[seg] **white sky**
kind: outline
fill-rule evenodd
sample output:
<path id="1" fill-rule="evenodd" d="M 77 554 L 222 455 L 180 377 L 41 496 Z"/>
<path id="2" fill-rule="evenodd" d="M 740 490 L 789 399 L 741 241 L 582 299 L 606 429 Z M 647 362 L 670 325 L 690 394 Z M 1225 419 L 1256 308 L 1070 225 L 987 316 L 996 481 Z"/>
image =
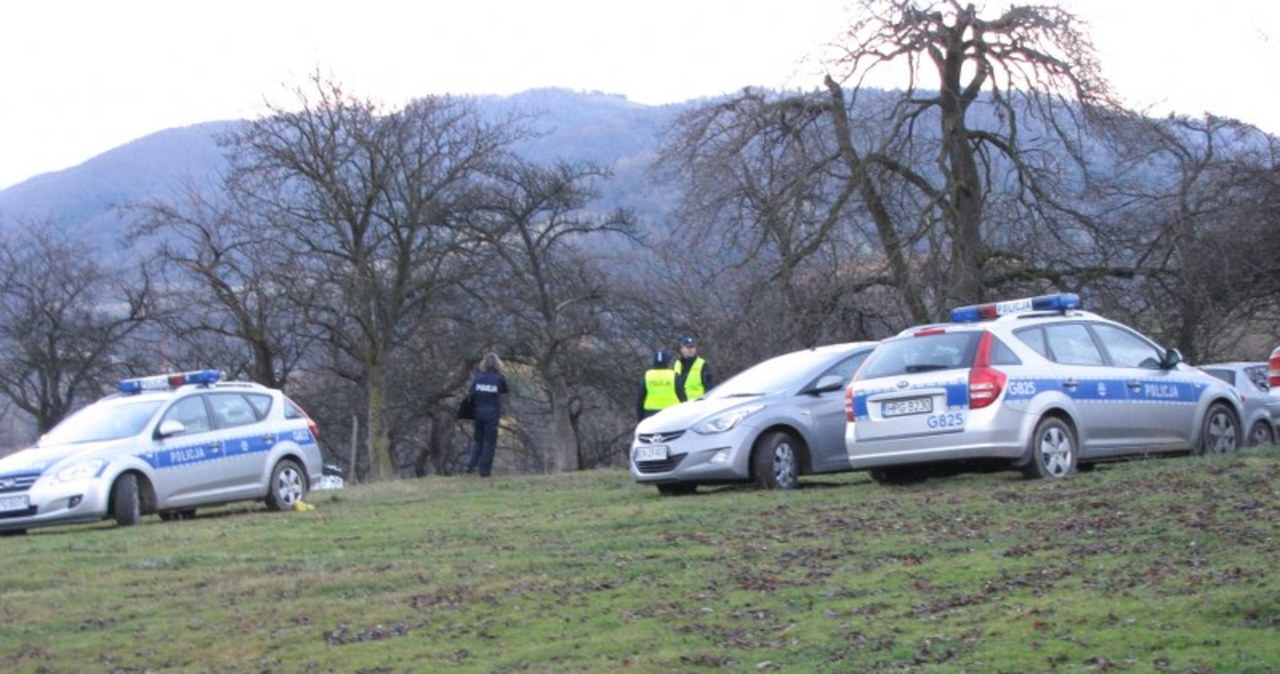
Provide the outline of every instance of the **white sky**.
<path id="1" fill-rule="evenodd" d="M 822 82 L 813 65 L 800 64 L 806 56 L 814 56 L 848 24 L 847 0 L 494 0 L 221 0 L 10 0 L 0 10 L 0 190 L 41 173 L 67 168 L 152 132 L 208 121 L 251 118 L 263 111 L 263 100 L 288 102 L 284 88 L 302 84 L 314 70 L 330 75 L 352 94 L 394 105 L 427 93 L 506 94 L 547 86 L 620 94 L 640 103 L 659 104 L 733 92 L 747 85 L 812 89 Z M 1131 106 L 1159 113 L 1216 114 L 1235 117 L 1280 134 L 1280 96 L 1274 86 L 1280 67 L 1280 2 L 1265 0 L 1062 0 L 1058 3 L 1087 21 L 1106 76 Z M 986 1 L 997 10 L 1011 3 Z"/>

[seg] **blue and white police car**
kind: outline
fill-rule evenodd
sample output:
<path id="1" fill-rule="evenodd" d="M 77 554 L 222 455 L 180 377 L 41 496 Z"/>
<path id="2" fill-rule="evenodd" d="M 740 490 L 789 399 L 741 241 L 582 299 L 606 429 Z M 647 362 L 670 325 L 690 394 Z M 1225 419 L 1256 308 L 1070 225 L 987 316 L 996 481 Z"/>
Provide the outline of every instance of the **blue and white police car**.
<path id="1" fill-rule="evenodd" d="M 303 410 L 278 390 L 247 382 L 224 382 L 217 370 L 202 370 L 120 381 L 119 392 L 102 399 L 68 417 L 40 439 L 37 445 L 0 459 L 0 532 L 21 532 L 38 527 L 113 519 L 122 527 L 138 523 L 143 515 L 155 513 L 165 520 L 193 516 L 197 507 L 261 498 L 272 511 L 292 508 L 322 476 L 323 466 L 316 426 Z"/>
<path id="2" fill-rule="evenodd" d="M 1126 326 L 1082 310 L 1077 294 L 1059 294 L 953 309 L 952 322 L 914 327 L 880 344 L 846 388 L 846 445 L 853 468 L 868 470 L 875 481 L 888 484 L 909 482 L 974 463 L 1015 467 L 1031 478 L 1059 478 L 1098 462 L 1139 455 L 1180 452 L 1213 453 L 1234 451 L 1242 443 L 1240 396 L 1228 385 L 1181 362 L 1177 349 L 1165 349 Z"/>

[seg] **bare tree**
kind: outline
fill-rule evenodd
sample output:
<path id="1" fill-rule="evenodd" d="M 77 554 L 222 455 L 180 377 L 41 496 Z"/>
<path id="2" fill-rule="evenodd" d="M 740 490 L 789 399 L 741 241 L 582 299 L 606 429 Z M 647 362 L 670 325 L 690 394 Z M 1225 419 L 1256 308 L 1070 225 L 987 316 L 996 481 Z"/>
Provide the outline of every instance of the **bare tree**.
<path id="1" fill-rule="evenodd" d="M 48 222 L 27 224 L 7 234 L 0 250 L 0 391 L 16 408 L 34 418 L 38 432 L 45 433 L 70 412 L 103 394 L 102 382 L 128 374 L 128 365 L 122 358 L 128 339 L 145 324 L 149 314 L 151 290 L 145 268 L 135 268 L 127 275 L 101 265 L 90 246 L 59 234 L 59 229 Z"/>
<path id="2" fill-rule="evenodd" d="M 1008 258 L 992 244 L 985 212 L 995 193 L 1013 189 L 1027 210 L 1070 209 L 1054 198 L 1051 186 L 1061 165 L 1047 160 L 1058 155 L 1085 162 L 1079 140 L 1081 116 L 1096 108 L 1116 108 L 1086 33 L 1074 15 L 1054 6 L 1014 6 L 990 18 L 980 17 L 974 5 L 952 0 L 922 4 L 913 0 L 862 0 L 865 17 L 849 29 L 844 54 L 832 64 L 836 72 L 826 78 L 837 129 L 846 128 L 846 111 L 855 109 L 862 84 L 882 69 L 897 68 L 906 74 L 908 85 L 898 94 L 885 144 L 873 152 L 857 154 L 847 132 L 840 135 L 843 156 L 853 169 L 870 162 L 865 174 L 912 189 L 923 208 L 915 219 L 939 224 L 949 257 L 944 300 L 948 303 L 972 303 L 986 298 L 988 264 L 994 256 Z M 886 248 L 889 223 L 881 223 L 873 206 Z M 928 163 L 903 163 L 903 157 L 929 158 Z M 900 288 L 908 283 L 898 270 Z"/>
<path id="3" fill-rule="evenodd" d="M 167 282 L 161 302 L 166 308 L 155 315 L 176 342 L 186 348 L 182 354 L 171 344 L 166 350 L 173 360 L 201 366 L 214 366 L 274 388 L 282 388 L 317 336 L 307 325 L 295 299 L 284 294 L 293 270 L 287 257 L 281 256 L 269 229 L 250 210 L 232 200 L 239 195 L 233 190 L 225 190 L 213 197 L 190 185 L 183 203 L 153 202 L 132 207 L 143 216 L 131 234 L 156 240 L 156 257 L 177 274 Z"/>
<path id="4" fill-rule="evenodd" d="M 551 421 L 547 439 L 531 438 L 545 449 L 545 469 L 551 472 L 579 469 L 583 464 L 583 442 L 574 429 L 583 404 L 574 394 L 578 360 L 598 329 L 598 316 L 607 310 L 606 276 L 596 266 L 586 246 L 604 243 L 607 236 L 633 238 L 632 218 L 624 212 L 598 215 L 588 209 L 595 197 L 594 182 L 608 178 L 608 172 L 593 165 L 562 163 L 548 168 L 514 160 L 505 165 L 478 199 L 484 206 L 473 215 L 472 225 L 491 262 L 484 265 L 486 273 L 475 275 L 474 291 L 484 304 L 497 309 L 496 324 L 504 326 L 515 356 L 532 367 L 546 396 L 546 417 Z"/>
<path id="5" fill-rule="evenodd" d="M 1084 146 L 1085 117 L 1095 109 L 1114 106 L 1087 39 L 1073 15 L 1053 7 L 1015 7 L 989 19 L 957 1 L 864 0 L 859 19 L 847 33 L 820 92 L 770 94 L 750 89 L 728 100 L 713 102 L 680 117 L 662 155 L 663 165 L 685 178 L 684 224 L 705 222 L 725 245 L 709 259 L 724 263 L 716 268 L 749 277 L 750 297 L 763 311 L 806 335 L 836 334 L 826 316 L 875 333 L 888 326 L 936 319 L 944 306 L 981 301 L 989 292 L 1053 284 L 1061 275 L 1050 248 L 1026 245 L 1090 219 L 1072 200 L 1088 159 Z M 896 73 L 905 86 L 889 92 L 868 85 L 881 70 Z"/>
<path id="6" fill-rule="evenodd" d="M 1107 211 L 1097 219 L 1107 231 L 1106 250 L 1114 266 L 1131 270 L 1130 278 L 1094 286 L 1108 296 L 1109 306 L 1169 344 L 1178 346 L 1189 360 L 1198 361 L 1223 353 L 1239 353 L 1241 342 L 1260 335 L 1275 335 L 1280 289 L 1280 246 L 1275 235 L 1280 227 L 1280 147 L 1275 138 L 1239 121 L 1208 116 L 1202 119 L 1175 117 L 1156 119 L 1129 115 L 1112 120 L 1111 173 L 1092 195 Z"/>
<path id="7" fill-rule="evenodd" d="M 339 85 L 315 76 L 312 91 L 297 90 L 294 110 L 277 109 L 232 135 L 233 160 L 229 181 L 240 202 L 257 213 L 263 228 L 280 249 L 290 277 L 288 291 L 330 343 L 357 367 L 349 374 L 365 390 L 371 473 L 375 479 L 391 478 L 394 466 L 388 420 L 388 368 L 395 353 L 422 324 L 430 321 L 441 291 L 457 283 L 468 271 L 466 246 L 458 226 L 470 203 L 471 185 L 520 133 L 518 125 L 482 121 L 468 100 L 429 96 L 393 112 L 346 94 Z"/>

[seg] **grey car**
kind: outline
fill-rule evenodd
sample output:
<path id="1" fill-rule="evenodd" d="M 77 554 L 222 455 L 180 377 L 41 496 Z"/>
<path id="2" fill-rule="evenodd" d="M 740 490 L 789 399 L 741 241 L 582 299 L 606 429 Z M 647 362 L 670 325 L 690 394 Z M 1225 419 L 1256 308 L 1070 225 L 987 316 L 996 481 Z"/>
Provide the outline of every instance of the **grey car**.
<path id="1" fill-rule="evenodd" d="M 222 382 L 218 370 L 203 370 L 120 381 L 120 391 L 76 412 L 48 432 L 35 447 L 0 458 L 0 532 L 21 532 L 37 527 L 114 519 L 121 526 L 133 525 L 152 512 L 167 520 L 193 516 L 197 507 L 246 500 L 262 500 L 271 511 L 293 508 L 322 476 L 323 468 L 315 424 L 302 409 L 277 390 L 246 382 Z"/>
<path id="2" fill-rule="evenodd" d="M 1250 446 L 1266 446 L 1275 445 L 1277 441 L 1277 428 L 1280 424 L 1280 392 L 1270 390 L 1268 383 L 1268 364 L 1264 362 L 1238 362 L 1201 365 L 1201 370 L 1234 386 L 1241 396 L 1243 421 L 1246 443 Z"/>
<path id="3" fill-rule="evenodd" d="M 779 356 L 753 366 L 722 383 L 701 398 L 671 407 L 638 423 L 630 452 L 630 469 L 636 483 L 655 485 L 662 495 L 692 494 L 700 484 L 749 483 L 763 489 L 796 489 L 800 475 L 851 471 L 844 443 L 843 386 L 875 346 L 876 342 L 856 342 L 816 347 Z"/>

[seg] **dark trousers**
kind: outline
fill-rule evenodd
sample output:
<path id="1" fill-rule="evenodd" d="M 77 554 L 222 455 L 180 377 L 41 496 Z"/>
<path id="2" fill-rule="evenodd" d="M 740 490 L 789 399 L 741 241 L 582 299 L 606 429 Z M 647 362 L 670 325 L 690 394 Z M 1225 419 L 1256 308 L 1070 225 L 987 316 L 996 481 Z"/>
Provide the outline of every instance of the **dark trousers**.
<path id="1" fill-rule="evenodd" d="M 491 475 L 496 445 L 499 419 L 474 419 L 474 439 L 471 452 L 466 469 L 468 473 L 474 472 L 478 469 L 479 473 L 483 478 Z"/>

